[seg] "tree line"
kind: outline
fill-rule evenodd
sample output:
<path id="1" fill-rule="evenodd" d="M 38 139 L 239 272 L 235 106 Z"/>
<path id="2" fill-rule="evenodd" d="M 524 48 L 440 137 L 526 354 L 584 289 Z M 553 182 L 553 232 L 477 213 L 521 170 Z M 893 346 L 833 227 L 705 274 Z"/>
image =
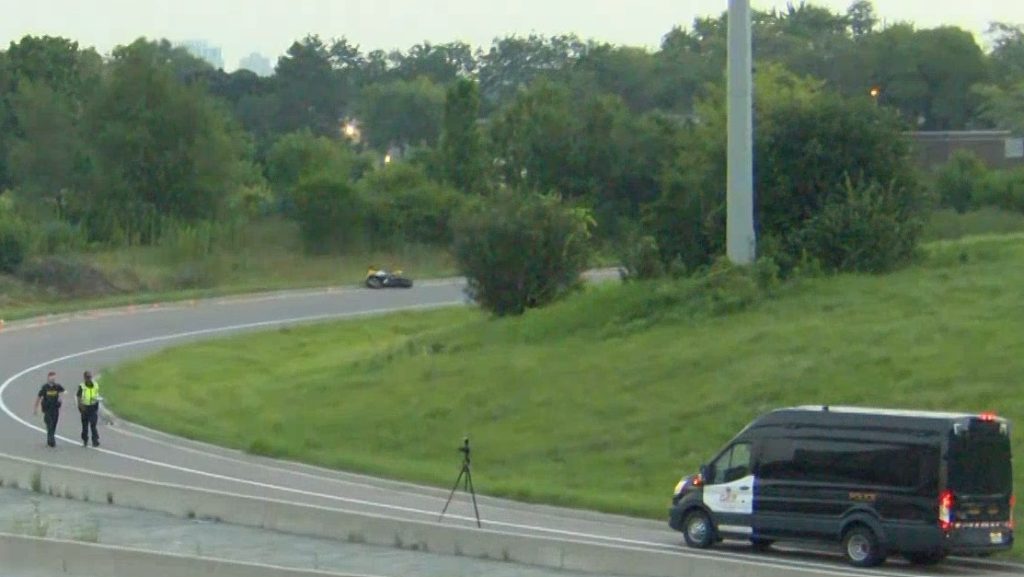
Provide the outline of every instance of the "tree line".
<path id="1" fill-rule="evenodd" d="M 418 44 L 405 51 L 364 51 L 347 40 L 309 36 L 292 43 L 269 78 L 244 70 L 226 74 L 165 41 L 138 40 L 104 57 L 65 38 L 27 36 L 0 53 L 0 250 L 30 236 L 37 250 L 152 243 L 180 223 L 222 222 L 274 214 L 299 221 L 309 251 L 346 251 L 365 243 L 470 246 L 459 234 L 483 235 L 485 216 L 516 212 L 539 222 L 544 210 L 566 211 L 572 223 L 552 217 L 550 228 L 575 247 L 581 234 L 621 246 L 623 254 L 650 262 L 647 271 L 692 270 L 711 264 L 724 247 L 726 13 L 671 29 L 657 51 L 563 36 L 508 36 L 478 50 L 463 43 Z M 764 249 L 789 270 L 809 255 L 835 270 L 884 270 L 910 258 L 929 196 L 902 134 L 909 129 L 1024 128 L 1024 27 L 993 24 L 993 48 L 985 52 L 969 32 L 952 26 L 921 30 L 904 23 L 883 26 L 869 1 L 859 0 L 841 12 L 802 3 L 782 11 L 755 11 L 757 218 Z M 497 247 L 531 238 L 497 230 Z M 488 200 L 505 207 L 496 213 Z"/>

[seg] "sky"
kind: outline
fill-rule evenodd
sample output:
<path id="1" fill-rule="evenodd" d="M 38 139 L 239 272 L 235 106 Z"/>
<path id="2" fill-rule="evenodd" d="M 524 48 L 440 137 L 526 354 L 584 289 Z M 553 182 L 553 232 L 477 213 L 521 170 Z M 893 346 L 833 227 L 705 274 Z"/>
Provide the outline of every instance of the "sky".
<path id="1" fill-rule="evenodd" d="M 510 34 L 547 34 L 570 33 L 614 43 L 657 48 L 663 35 L 675 25 L 689 25 L 695 17 L 721 14 L 728 0 L 172 0 L 0 0 L 0 47 L 29 34 L 64 36 L 104 53 L 141 36 L 179 41 L 202 39 L 222 48 L 227 71 L 235 68 L 240 58 L 257 51 L 274 60 L 295 40 L 313 32 L 326 39 L 345 37 L 365 50 L 406 48 L 422 41 L 438 43 L 460 40 L 474 46 L 489 46 L 493 38 Z M 942 0 L 873 0 L 878 14 L 888 22 L 911 21 L 923 28 L 952 23 L 974 32 L 983 44 L 988 23 L 996 20 L 1024 25 L 1024 0 L 974 0 L 969 2 Z M 755 9 L 785 8 L 787 0 L 750 0 Z M 843 11 L 853 0 L 814 0 L 809 3 Z"/>

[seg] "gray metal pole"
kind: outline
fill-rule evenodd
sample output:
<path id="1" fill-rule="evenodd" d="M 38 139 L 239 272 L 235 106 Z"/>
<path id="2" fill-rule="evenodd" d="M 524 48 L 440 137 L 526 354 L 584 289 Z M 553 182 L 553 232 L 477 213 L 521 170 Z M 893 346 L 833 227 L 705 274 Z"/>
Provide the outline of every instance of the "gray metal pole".
<path id="1" fill-rule="evenodd" d="M 753 263 L 756 257 L 756 244 L 753 209 L 753 96 L 751 18 L 749 0 L 729 0 L 728 31 L 728 140 L 727 217 L 727 256 L 735 264 L 744 265 Z"/>

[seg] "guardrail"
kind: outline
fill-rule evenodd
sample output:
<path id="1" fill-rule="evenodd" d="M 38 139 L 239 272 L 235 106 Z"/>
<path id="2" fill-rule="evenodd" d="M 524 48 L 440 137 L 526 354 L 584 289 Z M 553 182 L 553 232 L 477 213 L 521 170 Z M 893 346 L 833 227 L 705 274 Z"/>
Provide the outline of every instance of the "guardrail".
<path id="1" fill-rule="evenodd" d="M 197 518 L 300 535 L 409 550 L 510 562 L 562 570 L 620 575 L 624 577 L 661 577 L 717 575 L 770 577 L 819 572 L 821 568 L 793 566 L 777 563 L 667 551 L 651 548 L 620 546 L 542 536 L 511 534 L 493 530 L 462 527 L 248 496 L 166 483 L 127 478 L 0 454 L 0 485 L 65 498 L 165 513 L 184 518 Z"/>

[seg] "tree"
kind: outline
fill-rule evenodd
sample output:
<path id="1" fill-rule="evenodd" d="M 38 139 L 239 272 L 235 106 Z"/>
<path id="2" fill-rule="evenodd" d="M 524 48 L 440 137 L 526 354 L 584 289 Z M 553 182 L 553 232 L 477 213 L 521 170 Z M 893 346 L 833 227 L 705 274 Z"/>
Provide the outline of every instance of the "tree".
<path id="1" fill-rule="evenodd" d="M 25 200 L 34 203 L 48 205 L 58 219 L 64 219 L 68 196 L 80 191 L 86 183 L 90 164 L 89 151 L 82 137 L 79 125 L 80 119 L 70 99 L 56 92 L 43 82 L 22 81 L 12 99 L 14 118 L 23 136 L 13 143 L 9 155 L 12 181 Z"/>
<path id="2" fill-rule="evenodd" d="M 852 33 L 855 38 L 860 38 L 868 35 L 874 32 L 879 20 L 876 14 L 873 3 L 869 0 L 857 0 L 848 7 L 846 14 Z"/>
<path id="3" fill-rule="evenodd" d="M 547 37 L 532 34 L 528 37 L 508 36 L 494 41 L 489 51 L 478 56 L 479 65 L 478 78 L 480 83 L 482 100 L 487 109 L 497 108 L 512 98 L 520 88 L 528 86 L 542 78 L 551 79 L 565 71 L 587 51 L 588 46 L 575 35 L 566 35 Z"/>
<path id="4" fill-rule="evenodd" d="M 446 95 L 443 125 L 441 136 L 439 161 L 442 165 L 442 170 L 444 181 L 464 192 L 480 192 L 487 184 L 487 160 L 482 133 L 478 124 L 480 109 L 480 100 L 478 84 L 474 81 L 467 79 L 460 79 L 449 88 Z"/>
<path id="5" fill-rule="evenodd" d="M 991 55 L 994 70 L 993 79 L 998 81 L 1004 86 L 1011 86 L 1020 82 L 1024 82 L 1024 25 L 1013 25 L 997 22 L 990 25 L 989 35 L 993 37 L 993 48 Z"/>
<path id="6" fill-rule="evenodd" d="M 21 199 L 36 207 L 44 205 L 58 217 L 64 216 L 65 202 L 81 189 L 89 169 L 89 151 L 81 130 L 83 111 L 92 98 L 100 79 L 102 63 L 95 51 L 79 49 L 77 43 L 63 38 L 26 36 L 11 46 L 4 63 L 0 64 L 0 90 L 0 126 L 4 127 L 4 135 L 0 137 L 1 168 L 7 166 L 0 178 L 20 192 Z"/>
<path id="7" fill-rule="evenodd" d="M 240 172 L 244 170 L 245 147 L 240 135 L 230 123 L 228 115 L 197 85 L 187 86 L 176 80 L 172 70 L 161 57 L 159 46 L 140 40 L 114 50 L 109 77 L 90 112 L 89 127 L 94 137 L 98 174 L 90 199 L 79 207 L 89 220 L 93 230 L 113 234 L 115 227 L 143 242 L 152 242 L 158 237 L 160 218 L 191 220 L 224 218 L 232 189 L 237 185 Z"/>
<path id="8" fill-rule="evenodd" d="M 872 85 L 880 88 L 879 104 L 896 107 L 911 124 L 925 130 L 951 130 L 967 128 L 980 103 L 970 87 L 990 79 L 989 66 L 984 54 L 970 33 L 958 28 L 946 27 L 917 31 L 908 25 L 896 25 L 865 38 L 854 57 L 859 61 L 855 66 L 868 72 L 864 77 L 868 81 L 856 90 L 863 96 Z"/>
<path id="9" fill-rule="evenodd" d="M 351 182 L 336 175 L 320 173 L 302 179 L 296 188 L 294 194 L 297 216 L 306 250 L 312 253 L 322 254 L 342 251 L 351 247 L 361 235 L 365 214 L 365 207 Z"/>
<path id="10" fill-rule="evenodd" d="M 8 170 L 8 154 L 13 138 L 13 126 L 14 120 L 9 111 L 7 100 L 11 84 L 11 73 L 9 61 L 6 52 L 0 51 L 0 196 L 10 185 Z"/>
<path id="11" fill-rule="evenodd" d="M 589 263 L 591 230 L 594 223 L 587 212 L 565 206 L 558 198 L 505 189 L 475 202 L 455 219 L 455 237 L 453 251 L 461 272 L 467 277 L 469 295 L 484 308 L 499 316 L 518 315 L 531 308 L 543 307 L 563 297 L 579 285 L 580 276 Z"/>
<path id="12" fill-rule="evenodd" d="M 450 227 L 451 217 L 460 204 L 463 197 L 455 190 L 430 180 L 423 169 L 408 163 L 398 163 L 384 166 L 367 174 L 358 184 L 358 188 L 367 207 L 368 232 L 374 246 L 381 247 L 400 246 L 406 243 L 419 243 L 449 246 L 452 239 Z"/>
<path id="13" fill-rule="evenodd" d="M 1009 130 L 1019 134 L 1024 133 L 1024 79 L 1014 85 L 1004 88 L 997 85 L 985 85 L 977 86 L 973 89 L 980 100 L 978 116 L 989 125 L 1001 129 Z"/>
<path id="14" fill-rule="evenodd" d="M 467 78 L 476 70 L 476 63 L 471 47 L 463 42 L 455 42 L 437 45 L 425 42 L 413 46 L 404 54 L 397 52 L 392 54 L 391 58 L 393 75 L 397 78 L 409 81 L 424 77 L 439 85 L 448 85 L 460 78 Z"/>
<path id="15" fill-rule="evenodd" d="M 658 107 L 664 110 L 687 114 L 691 112 L 695 99 L 702 94 L 706 85 L 723 82 L 725 66 L 725 36 L 708 38 L 700 36 L 695 25 L 694 32 L 678 27 L 673 28 L 663 39 L 660 50 L 655 56 L 656 76 L 659 85 Z"/>
<path id="16" fill-rule="evenodd" d="M 294 191 L 301 181 L 319 175 L 347 182 L 354 181 L 362 175 L 363 169 L 352 150 L 344 143 L 320 136 L 316 136 L 307 130 L 285 135 L 278 139 L 268 151 L 266 163 L 266 170 L 269 183 L 276 194 L 284 213 L 291 213 L 295 205 Z"/>
<path id="17" fill-rule="evenodd" d="M 382 151 L 392 146 L 435 145 L 440 134 L 445 98 L 444 89 L 428 79 L 422 77 L 411 81 L 397 80 L 365 87 L 357 107 L 357 116 L 362 127 L 363 136 L 370 146 Z"/>
<path id="18" fill-rule="evenodd" d="M 618 96 L 635 112 L 649 111 L 659 104 L 663 97 L 664 80 L 658 74 L 658 58 L 643 48 L 619 47 L 603 44 L 591 48 L 572 68 L 572 81 L 576 86 L 575 90 L 577 94 L 595 93 L 606 93 Z"/>
<path id="19" fill-rule="evenodd" d="M 846 99 L 824 88 L 823 82 L 797 77 L 777 66 L 765 66 L 759 70 L 755 100 L 758 129 L 755 136 L 755 214 L 758 236 L 778 259 L 793 261 L 802 255 L 811 224 L 828 206 L 834 216 L 861 209 L 862 205 L 846 207 L 844 201 L 874 203 L 884 207 L 891 222 L 900 224 L 900 247 L 914 247 L 919 231 L 917 220 L 925 207 L 925 199 L 912 164 L 903 125 L 891 110 L 874 106 L 863 98 Z M 673 169 L 667 172 L 661 198 L 649 209 L 647 227 L 654 231 L 666 262 L 680 260 L 690 269 L 710 263 L 723 249 L 725 213 L 726 139 L 724 93 L 700 105 L 700 123 L 692 130 Z M 848 194 L 851 188 L 858 192 L 871 191 L 860 196 Z"/>
<path id="20" fill-rule="evenodd" d="M 505 183 L 513 188 L 560 189 L 566 174 L 565 168 L 572 149 L 572 120 L 573 108 L 569 91 L 565 86 L 542 80 L 528 90 L 521 92 L 512 103 L 492 120 L 490 138 L 493 142 Z"/>
<path id="21" fill-rule="evenodd" d="M 279 59 L 274 76 L 274 87 L 278 105 L 274 132 L 283 133 L 307 129 L 318 135 L 337 135 L 341 120 L 352 96 L 344 89 L 344 84 L 335 72 L 333 57 L 329 48 L 318 36 L 312 35 L 292 44 L 285 55 Z"/>

